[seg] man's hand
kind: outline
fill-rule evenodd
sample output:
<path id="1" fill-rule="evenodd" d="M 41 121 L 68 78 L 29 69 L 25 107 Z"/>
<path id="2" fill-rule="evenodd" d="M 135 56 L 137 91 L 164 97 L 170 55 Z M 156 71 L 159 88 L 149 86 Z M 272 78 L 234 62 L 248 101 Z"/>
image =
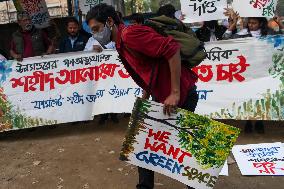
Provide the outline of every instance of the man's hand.
<path id="1" fill-rule="evenodd" d="M 100 45 L 94 45 L 93 48 L 94 51 L 98 53 L 100 53 L 104 50 L 103 49 Z"/>
<path id="2" fill-rule="evenodd" d="M 143 90 L 142 95 L 142 99 L 144 99 L 148 100 L 150 96 L 145 90 Z"/>
<path id="3" fill-rule="evenodd" d="M 278 24 L 279 28 L 280 29 L 284 29 L 284 26 L 282 22 L 283 18 L 284 17 L 276 16 L 272 19 Z"/>
<path id="4" fill-rule="evenodd" d="M 173 113 L 174 113 L 180 100 L 180 92 L 172 92 L 167 98 L 164 103 L 164 114 L 169 116 Z"/>
<path id="5" fill-rule="evenodd" d="M 22 61 L 23 61 L 22 55 L 18 54 L 17 53 L 14 57 L 15 60 L 16 58 L 16 60 L 21 62 Z"/>

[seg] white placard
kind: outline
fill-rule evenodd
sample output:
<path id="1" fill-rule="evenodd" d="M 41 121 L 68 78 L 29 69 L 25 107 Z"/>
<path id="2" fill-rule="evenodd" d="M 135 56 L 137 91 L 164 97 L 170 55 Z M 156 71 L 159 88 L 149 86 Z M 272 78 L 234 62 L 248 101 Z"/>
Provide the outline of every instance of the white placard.
<path id="1" fill-rule="evenodd" d="M 233 9 L 237 12 L 238 12 L 241 17 L 274 17 L 278 0 L 234 0 L 233 3 Z"/>
<path id="2" fill-rule="evenodd" d="M 227 0 L 181 0 L 181 7 L 182 13 L 185 15 L 185 19 L 182 21 L 186 23 L 191 23 L 205 21 L 216 20 L 221 19 L 225 19 L 224 10 L 227 6 Z"/>
<path id="3" fill-rule="evenodd" d="M 267 175 L 271 176 L 276 175 L 284 175 L 284 146 L 279 142 L 277 143 L 268 143 L 256 144 L 242 145 L 238 145 L 234 146 L 232 151 L 242 175 L 258 175 L 260 176 Z"/>

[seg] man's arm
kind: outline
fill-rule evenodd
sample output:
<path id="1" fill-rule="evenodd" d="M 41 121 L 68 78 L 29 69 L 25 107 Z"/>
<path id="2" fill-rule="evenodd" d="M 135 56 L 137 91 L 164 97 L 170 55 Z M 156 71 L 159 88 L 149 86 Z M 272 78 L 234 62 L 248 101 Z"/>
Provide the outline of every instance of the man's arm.
<path id="1" fill-rule="evenodd" d="M 46 32 L 42 31 L 42 35 L 44 43 L 47 48 L 46 52 L 43 54 L 52 54 L 55 50 L 55 48 L 52 40 L 48 38 L 48 34 L 47 36 Z"/>
<path id="2" fill-rule="evenodd" d="M 19 60 L 17 61 L 22 61 L 23 59 L 22 55 L 21 54 L 17 54 L 15 51 L 15 45 L 13 41 L 11 43 L 10 52 L 10 56 L 14 59 Z"/>
<path id="3" fill-rule="evenodd" d="M 17 61 L 22 61 L 23 59 L 21 55 L 16 53 L 15 51 L 11 49 L 10 52 L 11 57 L 14 59 L 19 60 Z"/>
<path id="4" fill-rule="evenodd" d="M 46 54 L 52 54 L 53 53 L 55 49 L 52 43 L 51 43 L 48 48 Z"/>
<path id="5" fill-rule="evenodd" d="M 180 100 L 180 86 L 181 68 L 181 63 L 180 50 L 179 50 L 168 60 L 169 64 L 171 77 L 171 92 L 169 96 L 167 98 L 164 103 L 164 114 L 166 114 L 170 115 L 174 111 Z"/>

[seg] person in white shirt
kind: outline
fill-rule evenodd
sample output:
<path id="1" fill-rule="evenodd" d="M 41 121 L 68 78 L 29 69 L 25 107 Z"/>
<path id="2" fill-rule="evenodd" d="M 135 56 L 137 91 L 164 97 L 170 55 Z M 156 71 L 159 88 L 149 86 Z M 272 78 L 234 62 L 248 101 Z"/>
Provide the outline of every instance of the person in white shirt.
<path id="1" fill-rule="evenodd" d="M 103 49 L 115 49 L 115 43 L 113 42 L 112 41 L 105 45 L 104 46 L 99 43 L 98 40 L 97 41 L 93 35 L 92 37 L 90 37 L 85 47 L 84 51 L 91 51 L 102 52 Z"/>
<path id="2" fill-rule="evenodd" d="M 92 30 L 93 36 L 89 38 L 89 39 L 85 47 L 84 51 L 89 51 L 102 52 L 103 49 L 115 49 L 115 42 L 111 41 L 111 32 L 109 28 L 105 26 L 101 25 L 98 24 L 98 27 L 93 27 Z"/>

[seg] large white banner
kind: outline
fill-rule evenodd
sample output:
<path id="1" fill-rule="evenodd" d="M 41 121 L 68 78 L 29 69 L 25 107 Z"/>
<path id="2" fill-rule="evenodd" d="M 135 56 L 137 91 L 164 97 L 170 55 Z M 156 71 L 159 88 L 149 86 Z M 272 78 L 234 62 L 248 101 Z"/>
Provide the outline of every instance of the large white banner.
<path id="1" fill-rule="evenodd" d="M 233 3 L 233 9 L 237 12 L 238 12 L 241 17 L 274 17 L 278 1 L 279 0 L 234 0 Z"/>
<path id="2" fill-rule="evenodd" d="M 224 8 L 227 8 L 227 0 L 180 0 L 182 13 L 185 15 L 185 19 L 182 21 L 186 23 L 191 23 L 205 21 L 215 20 L 222 19 L 226 19 L 226 18 L 224 14 Z"/>
<path id="3" fill-rule="evenodd" d="M 102 53 L 84 52 L 52 55 L 41 57 L 28 58 L 22 62 L 2 60 L 0 64 L 0 131 L 44 125 L 93 119 L 94 115 L 106 113 L 116 113 L 131 112 L 136 97 L 141 96 L 142 91 L 134 82 L 124 68 L 115 50 L 106 50 Z M 251 38 L 210 43 L 206 44 L 207 58 L 202 64 L 193 69 L 198 75 L 197 91 L 200 99 L 195 113 L 216 119 L 265 120 L 284 120 L 284 39 L 282 35 L 260 39 Z"/>

